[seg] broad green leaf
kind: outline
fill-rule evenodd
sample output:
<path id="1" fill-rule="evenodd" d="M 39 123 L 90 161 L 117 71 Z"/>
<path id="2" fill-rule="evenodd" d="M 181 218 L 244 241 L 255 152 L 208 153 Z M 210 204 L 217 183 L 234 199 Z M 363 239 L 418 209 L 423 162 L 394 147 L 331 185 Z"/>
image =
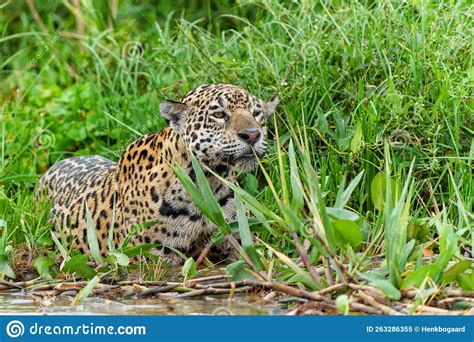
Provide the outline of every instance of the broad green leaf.
<path id="1" fill-rule="evenodd" d="M 386 176 L 384 173 L 377 173 L 372 181 L 371 186 L 371 196 L 374 206 L 377 210 L 382 211 L 385 207 L 385 199 L 387 188 L 386 183 L 387 185 Z M 398 201 L 400 197 L 401 192 L 401 188 L 399 183 L 392 179 L 390 179 L 390 187 L 391 201 L 392 205 Z"/>
<path id="2" fill-rule="evenodd" d="M 107 261 L 112 261 L 112 264 L 117 264 L 121 266 L 128 266 L 130 262 L 130 260 L 128 256 L 126 254 L 118 252 L 119 251 L 114 251 L 107 254 Z"/>
<path id="3" fill-rule="evenodd" d="M 158 244 L 142 244 L 140 245 L 139 245 L 122 249 L 123 254 L 130 258 L 141 255 L 146 255 L 147 252 L 155 248 L 160 247 L 162 246 Z"/>
<path id="4" fill-rule="evenodd" d="M 95 277 L 91 279 L 88 283 L 77 295 L 72 302 L 72 305 L 77 305 L 81 303 L 91 294 L 99 280 L 99 276 L 95 276 Z"/>
<path id="5" fill-rule="evenodd" d="M 308 277 L 304 277 L 298 274 L 294 274 L 286 280 L 288 283 L 295 284 L 301 284 L 308 288 L 312 288 L 312 282 L 308 282 Z"/>
<path id="6" fill-rule="evenodd" d="M 88 262 L 88 256 L 81 254 L 74 256 L 65 263 L 64 267 L 64 271 L 71 273 L 75 272 L 78 275 L 86 279 L 92 279 L 96 274 L 95 270 L 87 264 Z"/>
<path id="7" fill-rule="evenodd" d="M 426 265 L 412 272 L 407 276 L 403 282 L 401 287 L 402 289 L 406 289 L 412 287 L 416 287 L 416 288 L 420 287 L 422 283 L 427 279 L 425 278 L 431 277 L 436 272 L 436 268 L 432 265 Z"/>
<path id="8" fill-rule="evenodd" d="M 238 281 L 246 279 L 256 280 L 255 276 L 250 272 L 249 271 L 249 267 L 246 262 L 242 260 L 238 260 L 238 261 L 232 263 L 226 266 L 226 272 L 229 276 L 229 280 L 234 281 Z"/>
<path id="9" fill-rule="evenodd" d="M 362 243 L 363 237 L 360 227 L 352 221 L 348 220 L 336 220 L 332 222 L 335 233 L 337 241 L 340 243 L 349 245 L 355 249 L 359 248 Z"/>
<path id="10" fill-rule="evenodd" d="M 4 254 L 7 243 L 8 227 L 7 221 L 0 219 L 0 228 L 2 228 L 2 235 L 0 241 L 0 254 Z"/>
<path id="11" fill-rule="evenodd" d="M 244 188 L 249 194 L 256 195 L 258 191 L 258 180 L 255 175 L 251 173 L 247 173 L 245 176 Z"/>
<path id="12" fill-rule="evenodd" d="M 391 299 L 398 300 L 401 298 L 401 294 L 399 290 L 391 283 L 387 280 L 383 279 L 377 279 L 372 282 L 369 284 L 376 287 L 380 289 L 385 295 Z"/>
<path id="13" fill-rule="evenodd" d="M 5 255 L 1 254 L 0 255 L 0 274 L 3 275 L 7 276 L 10 278 L 14 279 L 17 277 L 16 276 L 7 257 Z"/>
<path id="14" fill-rule="evenodd" d="M 342 219 L 354 221 L 357 221 L 360 217 L 358 214 L 346 209 L 331 207 L 327 207 L 326 210 L 329 215 L 334 218 L 338 219 Z"/>
<path id="15" fill-rule="evenodd" d="M 362 145 L 363 139 L 363 135 L 362 126 L 360 122 L 357 122 L 353 136 L 350 143 L 350 148 L 351 152 L 356 153 L 359 151 Z"/>
<path id="16" fill-rule="evenodd" d="M 100 264 L 103 260 L 103 258 L 100 251 L 98 242 L 96 234 L 96 229 L 94 225 L 93 220 L 86 201 L 84 200 L 85 209 L 86 213 L 86 218 L 87 238 L 90 252 L 94 260 L 97 264 Z"/>
<path id="17" fill-rule="evenodd" d="M 410 222 L 407 227 L 407 231 L 408 239 L 415 239 L 421 243 L 426 242 L 430 240 L 430 233 L 431 229 L 429 225 L 427 224 L 419 224 L 412 222 Z"/>
<path id="18" fill-rule="evenodd" d="M 55 260 L 49 257 L 43 256 L 37 258 L 33 261 L 33 265 L 41 276 L 46 279 L 52 279 L 52 277 L 50 273 L 50 270 L 51 266 L 55 264 Z"/>
<path id="19" fill-rule="evenodd" d="M 41 246 L 47 247 L 51 247 L 54 245 L 54 241 L 48 235 L 44 235 L 42 236 L 36 240 L 36 245 Z"/>
<path id="20" fill-rule="evenodd" d="M 187 259 L 182 267 L 181 273 L 185 280 L 190 279 L 196 275 L 197 271 L 196 263 L 192 257 L 191 257 Z"/>
<path id="21" fill-rule="evenodd" d="M 366 273 L 365 273 L 358 271 L 356 272 L 358 276 L 362 277 L 361 278 L 366 280 L 370 282 L 373 282 L 380 279 L 386 279 L 386 274 L 378 270 L 373 270 Z"/>
<path id="22" fill-rule="evenodd" d="M 441 282 L 444 283 L 450 283 L 456 280 L 457 277 L 462 273 L 471 268 L 471 261 L 467 260 L 462 260 L 464 261 L 460 261 L 447 270 L 442 277 Z"/>
<path id="23" fill-rule="evenodd" d="M 470 273 L 463 273 L 458 275 L 457 279 L 461 288 L 466 291 L 474 291 L 474 272 L 471 271 Z"/>

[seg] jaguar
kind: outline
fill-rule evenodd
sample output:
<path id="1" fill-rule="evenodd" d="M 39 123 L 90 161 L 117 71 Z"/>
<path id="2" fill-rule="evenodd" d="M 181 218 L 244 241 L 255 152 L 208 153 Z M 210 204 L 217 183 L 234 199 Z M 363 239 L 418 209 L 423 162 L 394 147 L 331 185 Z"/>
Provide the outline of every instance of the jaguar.
<path id="1" fill-rule="evenodd" d="M 178 264 L 183 262 L 182 254 L 188 257 L 198 256 L 209 242 L 216 227 L 197 208 L 173 171 L 173 165 L 179 166 L 195 179 L 190 156 L 194 155 L 199 162 L 230 182 L 236 184 L 236 173 L 253 170 L 267 151 L 267 121 L 279 102 L 277 96 L 265 101 L 258 98 L 238 86 L 227 84 L 204 84 L 189 92 L 181 101 L 165 100 L 160 103 L 159 110 L 167 125 L 161 132 L 144 135 L 129 145 L 117 163 L 101 156 L 80 156 L 63 160 L 54 164 L 39 180 L 37 188 L 37 199 L 46 198 L 51 201 L 50 223 L 79 251 L 86 254 L 90 253 L 87 235 L 87 210 L 93 221 L 100 251 L 105 256 L 108 248 L 109 231 L 113 230 L 113 243 L 117 246 L 129 235 L 137 224 L 150 223 L 131 236 L 131 244 L 136 245 L 145 243 L 160 245 L 152 252 L 170 264 Z M 218 203 L 223 209 L 227 220 L 232 221 L 236 220 L 236 208 L 232 190 L 221 182 L 209 171 L 206 177 Z M 211 247 L 209 258 L 226 259 L 232 255 L 232 247 L 225 243 Z"/>

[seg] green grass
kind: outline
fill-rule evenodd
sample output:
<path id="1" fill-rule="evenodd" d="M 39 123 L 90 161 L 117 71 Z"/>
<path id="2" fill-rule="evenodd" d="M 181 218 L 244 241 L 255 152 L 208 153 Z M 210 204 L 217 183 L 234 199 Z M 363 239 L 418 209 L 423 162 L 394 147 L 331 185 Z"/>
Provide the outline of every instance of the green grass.
<path id="1" fill-rule="evenodd" d="M 235 192 L 247 204 L 260 224 L 251 224 L 258 241 L 246 240 L 247 259 L 254 260 L 254 272 L 270 272 L 274 278 L 304 285 L 313 290 L 332 283 L 330 279 L 311 276 L 311 267 L 329 263 L 333 265 L 335 281 L 363 278 L 388 292 L 405 287 L 460 286 L 472 290 L 473 200 L 474 183 L 472 173 L 474 152 L 472 87 L 474 79 L 472 63 L 472 8 L 467 1 L 433 3 L 425 1 L 324 1 L 287 4 L 271 1 L 229 7 L 225 2 L 194 1 L 186 10 L 184 4 L 138 5 L 123 0 L 113 21 L 108 7 L 83 6 L 78 19 L 71 8 L 60 3 L 37 9 L 43 22 L 39 25 L 32 17 L 30 9 L 24 4 L 6 4 L 0 11 L 1 90 L 0 107 L 0 215 L 7 227 L 0 250 L 5 266 L 16 260 L 19 251 L 35 257 L 55 254 L 48 237 L 47 206 L 36 208 L 32 191 L 41 174 L 55 161 L 76 155 L 99 154 L 117 161 L 125 147 L 141 134 L 161 130 L 165 125 L 158 112 L 159 102 L 167 97 L 177 99 L 193 88 L 205 82 L 236 84 L 265 99 L 277 92 L 281 101 L 269 130 L 270 150 L 258 171 L 240 176 L 242 188 Z M 451 278 L 443 277 L 443 272 L 456 262 L 471 261 Z M 306 247 L 310 266 L 298 263 L 301 243 Z M 372 256 L 382 255 L 385 261 L 373 271 Z M 343 191 L 359 175 L 358 183 Z M 346 269 L 338 270 L 337 259 Z M 76 24 L 84 22 L 82 31 Z"/>

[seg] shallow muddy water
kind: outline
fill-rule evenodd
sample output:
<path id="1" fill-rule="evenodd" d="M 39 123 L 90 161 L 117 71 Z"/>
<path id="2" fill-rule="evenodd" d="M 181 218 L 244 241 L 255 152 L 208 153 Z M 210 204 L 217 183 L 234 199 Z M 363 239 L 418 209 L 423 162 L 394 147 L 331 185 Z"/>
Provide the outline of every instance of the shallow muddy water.
<path id="1" fill-rule="evenodd" d="M 55 315 L 177 315 L 284 315 L 287 311 L 278 305 L 252 301 L 246 296 L 235 296 L 232 301 L 225 297 L 215 297 L 196 300 L 187 299 L 173 300 L 153 299 L 134 299 L 110 300 L 97 297 L 87 298 L 82 304 L 73 306 L 71 304 L 73 297 L 63 295 L 51 298 L 16 292 L 17 293 L 0 293 L 0 315 L 13 314 L 17 315 L 32 314 Z"/>

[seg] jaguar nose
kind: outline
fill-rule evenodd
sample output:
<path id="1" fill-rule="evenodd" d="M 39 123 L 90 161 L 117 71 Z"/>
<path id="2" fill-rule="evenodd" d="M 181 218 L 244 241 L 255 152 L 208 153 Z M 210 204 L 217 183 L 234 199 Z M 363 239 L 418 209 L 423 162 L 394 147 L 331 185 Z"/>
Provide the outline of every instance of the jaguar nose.
<path id="1" fill-rule="evenodd" d="M 260 137 L 261 134 L 259 130 L 257 129 L 246 129 L 242 131 L 237 133 L 238 137 L 247 143 L 251 146 L 252 146 L 257 142 Z"/>

